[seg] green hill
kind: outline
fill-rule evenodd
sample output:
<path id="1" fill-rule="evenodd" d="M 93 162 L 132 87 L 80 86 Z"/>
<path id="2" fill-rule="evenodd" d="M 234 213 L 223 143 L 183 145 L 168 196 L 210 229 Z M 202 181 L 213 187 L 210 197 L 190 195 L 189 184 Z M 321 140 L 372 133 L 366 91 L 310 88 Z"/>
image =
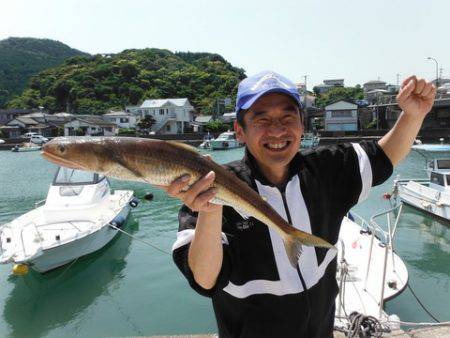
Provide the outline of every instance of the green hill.
<path id="1" fill-rule="evenodd" d="M 138 50 L 126 50 L 117 54 L 108 54 L 74 58 L 66 60 L 63 65 L 44 71 L 32 78 L 28 87 L 21 96 L 8 103 L 10 108 L 43 106 L 51 111 L 60 111 L 65 110 L 74 113 L 87 113 L 100 114 L 111 108 L 122 108 L 127 105 L 135 105 L 145 99 L 179 97 L 187 97 L 195 107 L 206 113 L 211 112 L 216 103 L 217 98 L 223 98 L 235 95 L 239 81 L 245 77 L 244 69 L 234 67 L 219 55 L 208 53 L 174 52 L 158 49 L 142 49 Z"/>
<path id="2" fill-rule="evenodd" d="M 0 107 L 4 104 L 7 99 L 13 95 L 21 94 L 31 76 L 35 75 L 41 71 L 61 64 L 66 59 L 75 56 L 84 55 L 88 55 L 57 41 L 46 39 L 24 38 L 11 38 L 0 41 Z"/>

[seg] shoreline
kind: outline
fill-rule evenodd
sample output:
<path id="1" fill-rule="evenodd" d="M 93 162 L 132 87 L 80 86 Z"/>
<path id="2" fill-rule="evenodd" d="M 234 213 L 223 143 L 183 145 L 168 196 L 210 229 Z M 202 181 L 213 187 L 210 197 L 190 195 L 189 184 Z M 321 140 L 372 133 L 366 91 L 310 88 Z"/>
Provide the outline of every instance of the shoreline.
<path id="1" fill-rule="evenodd" d="M 320 137 L 319 146 L 351 142 L 355 142 L 377 140 L 381 139 L 382 136 L 339 136 L 335 137 Z M 146 138 L 166 140 L 167 141 L 175 141 L 187 144 L 197 148 L 203 141 L 203 138 L 193 139 L 181 139 L 178 137 L 167 137 L 170 135 L 165 135 L 162 137 L 146 137 Z M 15 145 L 21 142 L 15 139 L 15 142 L 0 144 L 0 151 L 10 151 Z M 440 144 L 440 137 L 427 137 L 423 138 L 419 137 L 426 142 L 423 143 L 433 143 Z"/>

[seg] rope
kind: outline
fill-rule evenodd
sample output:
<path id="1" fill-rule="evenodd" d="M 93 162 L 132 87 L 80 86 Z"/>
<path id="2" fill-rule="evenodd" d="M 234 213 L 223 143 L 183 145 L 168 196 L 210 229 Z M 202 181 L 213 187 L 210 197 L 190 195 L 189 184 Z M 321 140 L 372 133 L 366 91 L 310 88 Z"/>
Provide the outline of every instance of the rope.
<path id="1" fill-rule="evenodd" d="M 146 241 L 134 236 L 127 232 L 119 228 L 115 225 L 111 223 L 110 222 L 109 226 L 127 235 L 133 239 L 134 239 L 143 243 L 165 254 L 170 255 L 171 255 L 171 253 L 152 244 Z"/>
<path id="2" fill-rule="evenodd" d="M 417 296 L 410 285 L 410 283 L 409 282 L 407 286 L 416 300 L 425 312 L 437 323 L 441 323 L 425 306 Z"/>
<path id="3" fill-rule="evenodd" d="M 351 338 L 363 336 L 364 337 L 382 337 L 382 334 L 386 332 L 390 332 L 390 328 L 381 324 L 379 320 L 372 316 L 366 316 L 360 313 L 356 312 L 352 312 L 349 317 L 350 324 L 346 334 L 347 337 Z"/>

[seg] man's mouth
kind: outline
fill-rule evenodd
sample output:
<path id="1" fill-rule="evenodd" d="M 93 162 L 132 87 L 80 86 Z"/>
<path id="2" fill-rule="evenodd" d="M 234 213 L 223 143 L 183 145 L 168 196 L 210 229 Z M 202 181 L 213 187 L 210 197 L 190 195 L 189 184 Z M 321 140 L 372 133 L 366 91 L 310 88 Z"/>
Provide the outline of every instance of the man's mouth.
<path id="1" fill-rule="evenodd" d="M 284 150 L 290 145 L 291 141 L 283 141 L 279 142 L 273 142 L 265 143 L 264 146 L 266 148 L 273 151 L 282 151 Z"/>

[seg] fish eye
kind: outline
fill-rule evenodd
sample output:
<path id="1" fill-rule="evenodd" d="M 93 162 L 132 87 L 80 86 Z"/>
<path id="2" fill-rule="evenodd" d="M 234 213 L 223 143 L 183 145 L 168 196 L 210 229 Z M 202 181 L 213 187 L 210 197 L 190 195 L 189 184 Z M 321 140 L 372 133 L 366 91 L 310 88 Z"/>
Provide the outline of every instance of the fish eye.
<path id="1" fill-rule="evenodd" d="M 64 153 L 65 151 L 65 146 L 64 145 L 60 145 L 59 144 L 58 149 L 61 153 Z"/>

